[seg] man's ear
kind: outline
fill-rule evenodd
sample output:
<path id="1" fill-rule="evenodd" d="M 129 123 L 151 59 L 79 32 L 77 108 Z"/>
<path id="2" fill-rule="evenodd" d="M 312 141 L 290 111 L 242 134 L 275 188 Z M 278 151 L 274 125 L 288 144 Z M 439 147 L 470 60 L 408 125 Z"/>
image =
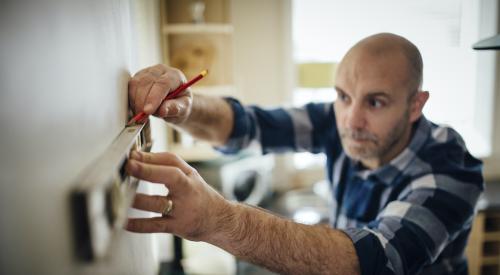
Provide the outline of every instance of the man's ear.
<path id="1" fill-rule="evenodd" d="M 423 108 L 429 97 L 429 92 L 427 91 L 418 91 L 414 96 L 414 97 L 411 103 L 410 110 L 410 114 L 409 118 L 411 123 L 415 122 L 417 120 L 421 117 Z"/>

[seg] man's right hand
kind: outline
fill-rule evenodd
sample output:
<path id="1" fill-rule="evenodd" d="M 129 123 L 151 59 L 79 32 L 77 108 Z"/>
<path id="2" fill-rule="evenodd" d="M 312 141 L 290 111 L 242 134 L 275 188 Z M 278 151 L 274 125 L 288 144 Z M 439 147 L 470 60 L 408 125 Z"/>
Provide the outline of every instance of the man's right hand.
<path id="1" fill-rule="evenodd" d="M 130 81 L 128 85 L 129 97 L 129 103 L 134 113 L 144 112 L 149 115 L 152 115 L 163 118 L 168 122 L 174 123 L 178 124 L 184 122 L 189 116 L 191 112 L 193 97 L 189 87 L 176 98 L 162 102 L 169 92 L 173 91 L 180 85 L 186 82 L 186 78 L 180 70 L 166 66 L 167 65 L 159 64 L 154 66 L 146 68 L 136 73 Z"/>

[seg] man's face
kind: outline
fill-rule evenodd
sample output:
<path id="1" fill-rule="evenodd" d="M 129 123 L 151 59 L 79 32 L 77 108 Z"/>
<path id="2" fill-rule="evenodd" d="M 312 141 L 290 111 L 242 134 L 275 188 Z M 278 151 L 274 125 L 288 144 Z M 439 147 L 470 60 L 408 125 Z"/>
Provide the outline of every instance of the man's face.
<path id="1" fill-rule="evenodd" d="M 364 162 L 388 162 L 406 146 L 411 128 L 409 109 L 408 73 L 406 67 L 406 61 L 402 55 L 392 54 L 381 56 L 375 56 L 358 51 L 354 51 L 345 57 L 339 68 L 336 81 L 337 99 L 334 104 L 337 124 L 343 147 L 347 155 L 352 158 Z"/>

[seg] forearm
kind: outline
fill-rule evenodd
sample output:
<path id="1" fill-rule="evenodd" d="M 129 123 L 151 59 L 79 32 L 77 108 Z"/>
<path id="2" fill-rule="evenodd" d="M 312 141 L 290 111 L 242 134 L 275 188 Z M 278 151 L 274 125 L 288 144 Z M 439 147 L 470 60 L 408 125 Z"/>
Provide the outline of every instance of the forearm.
<path id="1" fill-rule="evenodd" d="M 207 241 L 229 252 L 237 257 L 264 267 L 276 272 L 288 274 L 360 274 L 357 256 L 351 239 L 342 232 L 325 226 L 312 226 L 300 224 L 275 216 L 260 209 L 240 204 L 231 203 L 226 217 L 217 232 L 210 237 Z"/>
<path id="2" fill-rule="evenodd" d="M 184 130 L 196 138 L 205 140 L 215 145 L 221 145 L 226 142 L 231 132 L 233 125 L 233 112 L 229 104 L 224 99 L 217 97 L 212 97 L 194 94 L 193 99 L 193 103 L 190 115 L 188 117 L 184 122 L 176 125 L 178 127 Z"/>

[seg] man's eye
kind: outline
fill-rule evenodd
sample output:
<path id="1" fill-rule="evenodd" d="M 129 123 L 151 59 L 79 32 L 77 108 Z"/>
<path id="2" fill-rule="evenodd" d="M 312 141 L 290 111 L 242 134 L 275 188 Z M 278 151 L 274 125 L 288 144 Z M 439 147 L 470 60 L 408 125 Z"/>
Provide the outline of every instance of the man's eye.
<path id="1" fill-rule="evenodd" d="M 370 107 L 376 108 L 378 108 L 376 109 L 381 108 L 385 106 L 385 103 L 383 101 L 375 99 L 370 99 L 369 102 Z"/>
<path id="2" fill-rule="evenodd" d="M 342 93 L 339 93 L 338 96 L 339 99 L 344 102 L 348 100 L 348 96 Z"/>

